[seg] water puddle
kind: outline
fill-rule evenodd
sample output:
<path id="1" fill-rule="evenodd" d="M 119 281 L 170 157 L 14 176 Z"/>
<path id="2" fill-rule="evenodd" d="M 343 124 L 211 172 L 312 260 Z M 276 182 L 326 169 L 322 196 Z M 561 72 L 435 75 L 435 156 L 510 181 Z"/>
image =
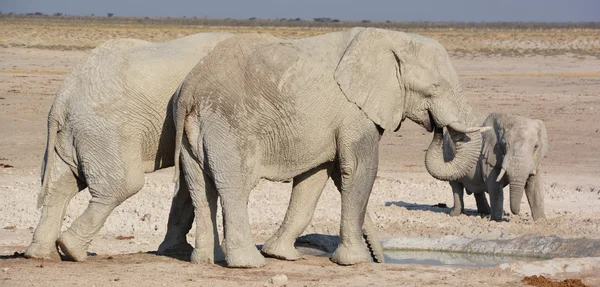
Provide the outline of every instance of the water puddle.
<path id="1" fill-rule="evenodd" d="M 385 250 L 384 252 L 386 263 L 397 264 L 420 264 L 442 266 L 484 267 L 489 267 L 504 263 L 516 261 L 534 261 L 545 260 L 541 258 L 520 256 L 508 256 L 484 254 L 478 254 L 455 252 L 423 251 L 389 250 Z"/>
<path id="2" fill-rule="evenodd" d="M 439 238 L 407 237 L 394 237 L 382 242 L 386 263 L 399 264 L 421 264 L 445 266 L 489 267 L 504 263 L 519 261 L 524 262 L 540 261 L 555 258 L 600 257 L 600 239 L 574 238 L 567 239 L 556 236 L 542 236 L 530 235 L 508 239 L 492 239 L 464 238 L 451 236 Z M 337 246 L 339 241 L 338 237 L 334 235 L 308 234 L 297 239 L 296 246 L 302 249 L 302 253 L 317 256 L 330 256 Z"/>

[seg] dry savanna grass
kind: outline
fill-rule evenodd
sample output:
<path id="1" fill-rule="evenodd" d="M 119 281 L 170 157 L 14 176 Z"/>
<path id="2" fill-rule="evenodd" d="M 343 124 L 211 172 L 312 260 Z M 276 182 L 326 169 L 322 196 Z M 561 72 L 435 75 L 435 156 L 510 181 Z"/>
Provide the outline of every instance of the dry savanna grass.
<path id="1" fill-rule="evenodd" d="M 295 38 L 311 36 L 344 29 L 353 26 L 373 26 L 406 31 L 431 37 L 439 41 L 454 55 L 474 55 L 478 54 L 508 56 L 544 55 L 557 55 L 570 54 L 600 57 L 600 25 L 565 25 L 548 23 L 543 25 L 511 23 L 502 24 L 452 23 L 438 23 L 360 22 L 318 23 L 311 21 L 296 22 L 235 20 L 224 19 L 206 20 L 188 18 L 172 19 L 101 17 L 19 17 L 3 15 L 0 19 L 0 47 L 22 47 L 58 50 L 85 50 L 90 49 L 109 39 L 129 37 L 153 41 L 165 41 L 195 33 L 219 31 L 241 33 L 267 33 L 286 38 Z"/>

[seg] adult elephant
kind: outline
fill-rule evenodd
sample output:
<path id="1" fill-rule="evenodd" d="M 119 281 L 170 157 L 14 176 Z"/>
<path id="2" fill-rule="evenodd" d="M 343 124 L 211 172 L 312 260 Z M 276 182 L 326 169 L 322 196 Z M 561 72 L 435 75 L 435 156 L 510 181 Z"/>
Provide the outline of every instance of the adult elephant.
<path id="1" fill-rule="evenodd" d="M 510 185 L 510 207 L 513 214 L 519 214 L 522 195 L 526 194 L 534 221 L 545 218 L 543 186 L 541 178 L 540 164 L 548 150 L 548 142 L 546 129 L 544 123 L 540 120 L 531 119 L 520 116 L 500 113 L 491 113 L 481 125 L 492 129 L 482 134 L 481 156 L 478 162 L 465 177 L 454 181 L 450 181 L 454 197 L 454 206 L 451 212 L 452 217 L 458 215 L 464 211 L 463 196 L 463 190 L 475 194 L 478 212 L 485 214 L 490 214 L 490 208 L 485 197 L 485 191 L 489 193 L 491 204 L 491 220 L 502 221 L 503 211 L 504 187 Z M 448 160 L 454 156 L 453 144 L 447 133 L 444 137 L 444 156 Z M 436 140 L 432 144 L 437 145 L 442 139 L 441 133 L 437 133 Z"/>
<path id="2" fill-rule="evenodd" d="M 470 122 L 471 109 L 461 92 L 458 77 L 443 46 L 433 39 L 407 33 L 367 28 L 355 28 L 350 30 L 297 40 L 285 40 L 266 35 L 239 35 L 220 42 L 206 58 L 192 70 L 182 85 L 175 107 L 176 135 L 176 172 L 180 161 L 196 212 L 196 245 L 192 255 L 193 262 L 211 261 L 216 247 L 213 232 L 217 194 L 221 197 L 224 221 L 224 239 L 222 245 L 228 265 L 232 267 L 256 267 L 264 264 L 264 259 L 252 242 L 247 211 L 247 203 L 250 191 L 260 178 L 275 180 L 293 179 L 295 187 L 304 185 L 303 192 L 294 192 L 282 228 L 298 231 L 306 220 L 307 215 L 311 216 L 317 199 L 333 165 L 339 173 L 339 186 L 342 196 L 340 243 L 333 255 L 332 261 L 346 265 L 367 261 L 369 257 L 361 236 L 366 206 L 378 167 L 378 142 L 384 130 L 397 130 L 407 117 L 430 131 L 437 127 L 448 127 L 451 133 L 463 134 L 462 140 L 456 142 L 457 154 L 453 161 L 446 162 L 442 159 L 427 164 L 428 171 L 438 179 L 451 180 L 463 177 L 477 160 L 481 141 L 478 127 L 468 127 L 462 123 Z M 281 236 L 268 243 L 274 256 L 284 247 L 293 247 L 290 236 Z M 441 144 L 430 149 L 442 149 Z"/>
<path id="3" fill-rule="evenodd" d="M 65 79 L 56 96 L 48 116 L 48 136 L 42 171 L 42 186 L 37 206 L 42 206 L 41 218 L 25 255 L 31 258 L 60 259 L 56 243 L 69 259 L 77 261 L 85 260 L 87 248 L 113 209 L 140 190 L 144 184 L 144 173 L 150 172 L 173 165 L 174 143 L 175 134 L 171 111 L 172 95 L 190 70 L 219 42 L 232 35 L 225 33 L 202 33 L 162 43 L 155 43 L 133 39 L 117 39 L 108 41 L 91 51 L 89 55 L 77 65 Z M 61 224 L 69 201 L 79 191 L 88 187 L 92 197 L 87 208 L 59 238 Z M 186 210 L 175 209 L 171 211 L 170 225 L 191 225 L 191 222 L 181 223 L 179 212 L 192 213 L 191 207 Z M 183 206 L 189 193 L 183 184 L 182 189 L 174 199 L 174 206 Z M 170 228 L 176 232 L 182 228 Z M 165 245 L 163 249 L 174 247 Z"/>

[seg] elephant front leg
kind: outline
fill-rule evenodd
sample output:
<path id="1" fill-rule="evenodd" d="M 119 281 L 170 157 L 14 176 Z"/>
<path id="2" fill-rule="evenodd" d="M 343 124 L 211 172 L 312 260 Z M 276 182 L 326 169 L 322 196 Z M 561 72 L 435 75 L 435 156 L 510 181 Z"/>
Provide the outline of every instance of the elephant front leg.
<path id="1" fill-rule="evenodd" d="M 266 241 L 261 250 L 263 254 L 280 259 L 291 260 L 296 260 L 301 259 L 301 255 L 294 246 L 295 239 L 302 234 L 312 219 L 319 198 L 331 173 L 333 163 L 327 163 L 294 178 L 293 183 L 293 188 L 288 208 L 284 219 L 280 227 L 273 236 Z"/>
<path id="2" fill-rule="evenodd" d="M 483 215 L 490 215 L 491 212 L 489 204 L 485 195 L 485 192 L 476 192 L 478 193 L 473 193 L 476 201 L 477 208 L 477 212 Z"/>
<path id="3" fill-rule="evenodd" d="M 378 143 L 380 136 L 375 126 L 372 126 L 371 132 L 357 136 L 356 130 L 360 130 L 360 127 L 355 127 L 356 129 L 338 139 L 338 154 L 340 162 L 341 182 L 341 201 L 342 205 L 340 229 L 340 242 L 331 259 L 333 261 L 341 265 L 350 265 L 370 261 L 370 255 L 363 242 L 362 233 L 367 204 L 376 175 L 378 163 Z"/>
<path id="4" fill-rule="evenodd" d="M 186 183 L 183 171 L 180 172 L 180 176 L 172 202 L 167 225 L 167 231 L 164 240 L 159 246 L 157 254 L 161 255 L 172 254 L 188 254 L 192 252 L 193 248 L 187 241 L 186 236 L 192 226 L 194 219 L 194 208 L 190 193 Z"/>
<path id="5" fill-rule="evenodd" d="M 453 198 L 454 204 L 452 209 L 450 213 L 450 216 L 458 216 L 463 213 L 464 213 L 464 203 L 463 199 L 464 193 L 464 188 L 462 184 L 458 182 L 452 181 L 450 183 L 452 190 L 453 194 Z"/>
<path id="6" fill-rule="evenodd" d="M 504 198 L 503 189 L 502 183 L 498 183 L 495 179 L 498 175 L 498 173 L 495 168 L 494 171 L 490 173 L 486 182 L 486 187 L 490 197 L 491 211 L 491 220 L 501 222 L 503 215 L 503 202 Z"/>

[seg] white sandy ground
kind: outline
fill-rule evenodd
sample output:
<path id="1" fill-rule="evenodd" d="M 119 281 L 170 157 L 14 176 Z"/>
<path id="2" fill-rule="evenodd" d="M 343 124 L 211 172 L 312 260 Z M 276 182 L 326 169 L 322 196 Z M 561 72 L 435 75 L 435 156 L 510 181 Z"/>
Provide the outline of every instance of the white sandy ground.
<path id="1" fill-rule="evenodd" d="M 9 258 L 12 253 L 24 251 L 39 218 L 36 202 L 39 185 L 39 166 L 45 143 L 45 117 L 60 81 L 84 52 L 57 51 L 11 48 L 1 48 L 0 53 L 0 163 L 13 165 L 14 168 L 0 168 L 0 256 L 0 286 L 45 285 L 161 285 L 165 284 L 218 286 L 277 285 L 282 276 L 268 280 L 278 274 L 286 274 L 288 286 L 332 286 L 399 285 L 518 286 L 523 276 L 544 274 L 555 279 L 580 278 L 588 285 L 600 287 L 599 258 L 564 258 L 534 262 L 521 261 L 482 268 L 420 265 L 364 264 L 348 267 L 337 266 L 323 257 L 307 256 L 305 260 L 291 262 L 269 259 L 263 269 L 233 270 L 218 266 L 197 266 L 184 261 L 144 253 L 156 249 L 164 236 L 173 188 L 171 168 L 148 175 L 144 189 L 113 212 L 88 251 L 98 254 L 84 263 L 52 262 Z M 600 59 L 588 57 L 572 56 L 507 58 L 499 57 L 465 56 L 453 60 L 470 102 L 482 115 L 494 111 L 509 112 L 542 119 L 546 122 L 550 139 L 550 152 L 543 165 L 547 220 L 533 222 L 525 196 L 522 203 L 522 215 L 506 215 L 507 221 L 496 223 L 475 215 L 476 206 L 472 196 L 465 196 L 467 215 L 450 218 L 448 208 L 431 207 L 441 202 L 452 206 L 451 189 L 447 183 L 437 181 L 428 176 L 423 165 L 423 155 L 431 136 L 412 123 L 406 123 L 397 134 L 386 134 L 381 142 L 380 171 L 367 209 L 380 229 L 382 239 L 422 237 L 442 240 L 452 238 L 509 239 L 527 235 L 600 239 L 600 135 L 597 124 L 600 120 Z M 277 229 L 285 213 L 292 184 L 263 181 L 252 194 L 248 205 L 255 243 L 261 244 Z M 305 233 L 337 234 L 339 227 L 340 196 L 331 183 L 325 189 L 312 222 Z M 69 205 L 63 228 L 68 227 L 76 216 L 83 211 L 90 197 L 84 190 Z M 129 240 L 117 240 L 116 236 L 134 236 Z M 509 210 L 507 193 L 504 210 Z M 193 231 L 187 239 L 193 244 Z"/>

